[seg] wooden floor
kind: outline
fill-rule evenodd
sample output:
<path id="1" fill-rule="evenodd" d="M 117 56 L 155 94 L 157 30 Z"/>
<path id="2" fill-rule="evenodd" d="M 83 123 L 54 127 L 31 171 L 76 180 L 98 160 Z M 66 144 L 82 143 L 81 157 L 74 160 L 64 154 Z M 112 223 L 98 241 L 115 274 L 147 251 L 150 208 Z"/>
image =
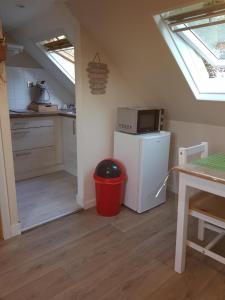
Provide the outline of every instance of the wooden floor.
<path id="1" fill-rule="evenodd" d="M 60 171 L 54 173 L 17 182 L 16 184 L 18 208 L 21 225 L 23 230 L 31 228 L 61 216 L 75 211 L 79 208 L 76 202 L 76 195 L 77 191 L 76 184 L 76 177 L 64 171 Z"/>
<path id="2" fill-rule="evenodd" d="M 94 209 L 78 213 L 50 223 L 25 233 L 20 237 L 15 238 L 10 241 L 0 242 L 0 299 L 26 300 L 35 299 L 45 300 L 49 299 L 60 300 L 74 299 L 107 300 L 138 300 L 142 299 L 151 300 L 181 300 L 185 299 L 206 300 L 225 300 L 225 270 L 224 266 L 188 249 L 187 268 L 183 275 L 176 274 L 173 269 L 175 240 L 176 218 L 176 203 L 171 196 L 167 203 L 143 215 L 138 215 L 129 210 L 124 208 L 119 216 L 111 218 L 105 218 L 97 216 Z M 197 224 L 192 220 L 189 234 L 193 236 Z M 221 242 L 217 250 L 224 250 L 225 243 Z"/>

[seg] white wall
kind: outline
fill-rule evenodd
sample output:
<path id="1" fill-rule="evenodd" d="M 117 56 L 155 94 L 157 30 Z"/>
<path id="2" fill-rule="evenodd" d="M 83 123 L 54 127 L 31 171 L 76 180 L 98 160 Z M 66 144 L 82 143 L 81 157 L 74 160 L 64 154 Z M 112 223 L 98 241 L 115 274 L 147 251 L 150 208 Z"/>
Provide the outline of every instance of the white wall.
<path id="1" fill-rule="evenodd" d="M 105 120 L 103 116 L 96 120 L 98 113 L 95 106 L 93 110 L 92 121 L 104 127 L 100 132 L 105 131 L 102 141 L 100 154 L 112 152 L 112 139 L 106 138 L 106 131 L 112 135 L 112 127 L 114 126 L 116 106 L 134 102 L 140 105 L 145 102 L 151 105 L 157 105 L 166 108 L 167 119 L 171 121 L 169 129 L 173 133 L 171 156 L 171 165 L 176 163 L 178 146 L 186 146 L 201 142 L 203 140 L 209 141 L 211 151 L 225 150 L 224 132 L 225 120 L 224 116 L 225 108 L 225 102 L 197 101 L 194 97 L 185 79 L 166 44 L 153 19 L 153 15 L 162 10 L 172 9 L 181 5 L 188 5 L 197 1 L 187 0 L 134 0 L 114 1 L 94 0 L 69 0 L 68 4 L 72 12 L 96 41 L 96 45 L 101 45 L 120 77 L 125 84 L 122 94 L 118 86 L 118 81 L 113 80 L 114 88 L 122 96 L 110 101 L 114 107 Z M 88 198 L 93 195 L 93 186 L 88 186 L 92 169 L 86 170 Z M 90 134 L 86 133 L 86 141 L 96 138 L 92 128 Z M 87 162 L 89 167 L 94 165 L 90 156 Z M 94 104 L 90 99 L 90 113 Z M 214 125 L 221 126 L 219 132 Z M 93 160 L 97 161 L 97 152 Z M 128 95 L 135 95 L 135 100 Z M 102 111 L 107 108 L 102 107 Z"/>
<path id="2" fill-rule="evenodd" d="M 46 80 L 48 88 L 50 95 L 50 99 L 51 103 L 56 104 L 61 108 L 62 108 L 64 104 L 74 104 L 74 97 L 63 87 L 59 85 L 58 81 L 42 68 L 33 68 L 15 67 L 7 66 L 7 77 L 8 97 L 9 105 L 10 109 L 27 109 L 27 106 L 31 103 L 32 97 L 30 88 L 27 87 L 27 82 L 30 81 L 36 83 L 37 81 Z"/>
<path id="3" fill-rule="evenodd" d="M 79 24 L 74 17 L 71 16 L 70 12 L 63 3 L 59 3 L 58 1 L 52 1 L 52 6 L 47 6 L 45 11 L 40 15 L 35 16 L 32 20 L 29 19 L 12 30 L 11 29 L 8 33 L 12 39 L 13 39 L 18 43 L 24 46 L 27 53 L 31 56 L 56 79 L 59 83 L 59 85 L 67 89 L 71 96 L 75 97 L 74 89 L 75 90 L 74 85 L 54 63 L 37 47 L 36 43 L 40 42 L 47 39 L 63 34 L 67 36 L 72 43 L 76 46 L 76 41 L 79 34 Z M 76 50 L 75 55 L 76 57 Z"/>
<path id="4" fill-rule="evenodd" d="M 8 66 L 16 67 L 33 68 L 41 68 L 40 64 L 33 58 L 24 50 L 22 52 L 16 55 L 7 55 L 6 64 Z M 7 43 L 9 43 L 16 44 L 15 40 L 9 35 L 7 34 L 5 34 Z"/>
<path id="5" fill-rule="evenodd" d="M 225 107 L 225 103 L 201 101 L 197 101 L 194 97 L 185 79 L 153 19 L 153 15 L 162 10 L 172 9 L 180 5 L 187 5 L 195 2 L 191 0 L 131 0 L 116 1 L 110 0 L 106 1 L 102 0 L 69 0 L 71 11 L 90 32 L 104 49 L 112 61 L 129 85 L 131 90 L 137 94 L 140 101 L 146 100 L 151 104 L 157 104 L 167 109 L 167 115 L 169 119 L 189 122 L 202 123 L 225 126 L 225 120 L 224 115 Z"/>
<path id="6" fill-rule="evenodd" d="M 33 68 L 41 68 L 40 64 L 24 51 L 22 51 L 22 52 L 16 55 L 12 55 L 7 57 L 6 64 L 8 66 L 16 67 Z"/>
<path id="7" fill-rule="evenodd" d="M 84 191 L 79 196 L 84 200 L 84 207 L 88 207 L 94 203 L 95 193 L 93 175 L 96 165 L 105 158 L 112 157 L 113 151 L 113 134 L 116 122 L 116 110 L 118 106 L 122 106 L 140 104 L 146 105 L 146 101 L 142 101 L 135 95 L 110 59 L 106 55 L 104 50 L 82 26 L 81 28 L 79 57 L 80 59 L 77 66 L 80 70 L 80 76 L 78 84 L 77 99 L 77 125 L 78 153 L 78 178 L 79 192 Z M 86 71 L 88 63 L 92 60 L 96 52 L 99 52 L 103 62 L 107 63 L 110 71 L 106 93 L 105 95 L 92 95 L 90 91 L 87 71 Z"/>
<path id="8" fill-rule="evenodd" d="M 64 104 L 75 104 L 74 93 L 71 94 L 66 87 L 61 84 L 60 79 L 52 75 L 45 67 L 43 68 L 38 61 L 34 58 L 24 49 L 20 54 L 8 56 L 6 62 L 7 69 L 8 91 L 9 105 L 10 109 L 26 109 L 31 101 L 31 91 L 27 87 L 27 81 L 31 81 L 35 83 L 37 81 L 46 80 L 50 95 L 50 99 L 53 104 L 57 104 L 61 109 Z M 6 37 L 8 43 L 16 43 L 10 34 L 7 34 Z"/>

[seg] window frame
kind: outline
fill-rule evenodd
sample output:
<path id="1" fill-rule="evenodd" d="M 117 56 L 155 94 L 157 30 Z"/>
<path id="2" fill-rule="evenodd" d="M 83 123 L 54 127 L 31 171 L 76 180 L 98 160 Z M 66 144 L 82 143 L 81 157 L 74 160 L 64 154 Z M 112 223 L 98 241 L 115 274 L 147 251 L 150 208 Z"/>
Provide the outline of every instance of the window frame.
<path id="1" fill-rule="evenodd" d="M 192 61 L 188 57 L 187 52 L 190 50 L 191 46 L 189 46 L 183 41 L 181 36 L 172 32 L 169 27 L 160 15 L 156 15 L 153 17 L 167 44 L 171 51 L 180 68 L 188 83 L 194 95 L 197 100 L 214 101 L 225 101 L 225 87 L 223 92 L 222 90 L 218 91 L 219 92 L 209 89 L 209 84 L 206 83 L 204 88 L 195 70 L 195 67 Z M 208 57 L 204 55 L 201 55 L 208 60 Z M 213 79 L 207 79 L 212 81 L 209 83 L 211 84 Z M 207 86 L 208 90 L 205 90 Z"/>
<path id="2" fill-rule="evenodd" d="M 50 61 L 52 61 L 55 66 L 63 73 L 66 77 L 67 78 L 75 85 L 75 61 L 74 64 L 74 78 L 72 77 L 68 71 L 64 68 L 63 67 L 54 57 L 51 53 L 51 50 L 50 52 L 46 50 L 46 49 L 42 43 L 41 45 L 42 41 L 40 41 L 36 43 L 36 44 L 43 53 L 48 57 Z M 48 39 L 51 39 L 51 36 L 50 38 Z M 54 37 L 52 37 L 52 38 L 56 38 Z M 63 33 L 62 35 L 64 35 Z M 60 36 L 59 34 L 58 36 Z"/>

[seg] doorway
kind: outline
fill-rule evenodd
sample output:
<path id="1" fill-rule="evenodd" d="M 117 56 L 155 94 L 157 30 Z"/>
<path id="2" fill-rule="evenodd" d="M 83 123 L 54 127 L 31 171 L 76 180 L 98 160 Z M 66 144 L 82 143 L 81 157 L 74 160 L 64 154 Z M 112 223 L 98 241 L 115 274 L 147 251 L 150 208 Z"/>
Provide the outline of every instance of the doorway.
<path id="1" fill-rule="evenodd" d="M 69 76 L 75 65 L 71 66 L 71 48 L 68 52 L 64 47 L 76 44 L 76 54 L 80 43 L 80 26 L 65 3 L 47 2 L 43 3 L 35 2 L 28 5 L 19 6 L 15 3 L 5 3 L 0 10 L 0 41 L 6 36 L 8 52 L 7 66 L 7 76 L 6 78 L 5 62 L 0 63 L 0 94 L 1 98 L 0 115 L 0 212 L 3 226 L 3 238 L 7 239 L 21 233 L 21 226 L 20 221 L 22 221 L 22 231 L 47 222 L 64 215 L 78 211 L 83 205 L 83 190 L 80 183 L 81 179 L 79 174 L 79 196 L 77 185 L 77 167 L 76 148 L 77 135 L 76 130 L 77 124 L 75 104 L 75 80 L 66 79 L 65 65 L 70 66 Z M 29 97 L 33 97 L 35 87 L 43 87 L 43 79 L 46 83 L 51 97 L 51 102 L 60 109 L 56 112 L 48 112 L 45 116 L 41 116 L 41 125 L 37 117 L 26 115 Z M 39 216 L 50 207 L 51 200 L 42 210 L 37 207 L 44 203 L 44 198 L 50 199 L 65 198 L 72 194 L 73 207 L 67 200 L 63 202 L 64 208 L 44 219 L 48 215 L 43 213 L 41 220 L 34 219 L 35 211 L 39 212 Z M 56 42 L 62 39 L 68 39 L 72 43 L 63 43 L 63 47 L 57 54 L 49 51 L 59 51 L 55 47 L 47 48 L 49 42 Z M 23 215 L 26 209 L 22 211 L 21 207 L 33 207 L 26 219 Z M 28 186 L 35 187 L 36 193 L 30 194 Z M 31 206 L 32 201 L 39 193 L 43 201 L 34 200 Z M 50 191 L 52 186 L 61 188 L 52 193 Z M 53 212 L 55 208 L 60 206 L 55 202 L 50 211 Z M 62 59 L 67 58 L 70 63 L 62 63 Z M 3 23 L 4 35 L 1 29 Z M 63 195 L 62 190 L 67 191 Z M 65 209 L 66 203 L 69 209 Z M 47 187 L 43 186 L 48 182 Z M 10 71 L 10 67 L 15 69 Z M 25 203 L 25 198 L 29 204 Z M 27 223 L 23 220 L 27 219 Z"/>
<path id="2" fill-rule="evenodd" d="M 12 63 L 11 56 L 8 56 L 6 63 L 9 114 L 10 118 L 12 146 L 14 165 L 14 169 L 17 198 L 18 213 L 22 231 L 24 231 L 66 215 L 81 210 L 76 200 L 77 190 L 77 168 L 76 145 L 76 124 L 75 91 L 72 95 L 64 87 L 59 85 L 57 78 L 53 78 L 45 69 L 36 62 L 37 66 L 32 65 L 28 67 Z M 71 43 L 62 44 L 62 39 L 65 40 L 66 36 L 60 35 L 59 38 L 54 38 L 44 42 L 50 47 L 51 42 L 55 53 L 57 44 L 60 48 L 60 56 L 62 51 L 70 51 L 64 59 L 70 58 L 70 77 L 71 75 L 71 56 L 74 55 L 74 48 Z M 39 50 L 50 59 L 50 51 L 44 52 L 44 48 Z M 23 50 L 24 60 L 28 59 L 29 55 Z M 13 56 L 13 62 L 15 62 L 18 53 Z"/>

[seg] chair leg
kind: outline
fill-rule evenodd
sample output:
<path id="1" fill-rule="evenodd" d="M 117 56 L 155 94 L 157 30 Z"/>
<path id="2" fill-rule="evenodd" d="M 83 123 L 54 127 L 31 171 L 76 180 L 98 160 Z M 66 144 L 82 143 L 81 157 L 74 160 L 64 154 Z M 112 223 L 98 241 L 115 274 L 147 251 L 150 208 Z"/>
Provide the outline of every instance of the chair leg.
<path id="1" fill-rule="evenodd" d="M 204 227 L 205 222 L 202 220 L 198 220 L 198 238 L 200 241 L 204 241 L 205 235 L 205 225 Z"/>

